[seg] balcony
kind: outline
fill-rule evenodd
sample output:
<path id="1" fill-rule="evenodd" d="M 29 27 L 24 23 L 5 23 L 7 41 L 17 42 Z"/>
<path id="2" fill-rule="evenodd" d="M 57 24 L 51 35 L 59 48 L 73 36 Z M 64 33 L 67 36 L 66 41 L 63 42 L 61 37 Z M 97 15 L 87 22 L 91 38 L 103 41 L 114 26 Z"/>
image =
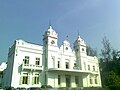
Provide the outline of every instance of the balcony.
<path id="1" fill-rule="evenodd" d="M 91 71 L 85 70 L 81 70 L 80 67 L 73 67 L 73 69 L 66 68 L 68 69 L 64 68 L 49 68 L 48 71 L 55 72 L 61 72 L 64 73 L 62 72 L 67 73 L 75 73 L 88 74 L 99 74 L 99 72 L 97 71 Z"/>
<path id="2" fill-rule="evenodd" d="M 48 71 L 56 72 L 60 72 L 64 73 L 62 72 L 67 73 L 87 73 L 85 74 L 89 73 L 91 73 L 83 70 L 78 69 L 80 68 L 69 69 L 63 68 L 49 68 Z"/>
<path id="3" fill-rule="evenodd" d="M 91 71 L 91 74 L 99 74 L 99 72 L 97 71 Z"/>
<path id="4" fill-rule="evenodd" d="M 37 70 L 42 71 L 43 70 L 43 66 L 30 64 L 22 64 L 22 69 L 25 70 Z"/>

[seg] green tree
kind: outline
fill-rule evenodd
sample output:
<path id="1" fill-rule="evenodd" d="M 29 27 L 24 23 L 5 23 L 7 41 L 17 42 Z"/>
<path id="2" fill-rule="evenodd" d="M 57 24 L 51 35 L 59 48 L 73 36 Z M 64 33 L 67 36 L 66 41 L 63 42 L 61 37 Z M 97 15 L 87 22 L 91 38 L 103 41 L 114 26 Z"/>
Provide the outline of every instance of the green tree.
<path id="1" fill-rule="evenodd" d="M 103 37 L 102 41 L 103 49 L 102 47 L 101 52 L 102 60 L 106 62 L 111 61 L 111 55 L 112 51 L 111 53 L 112 49 L 111 44 L 110 43 L 106 36 L 104 37 Z"/>
<path id="2" fill-rule="evenodd" d="M 101 74 L 102 84 L 108 86 L 112 85 L 117 86 L 115 85 L 120 85 L 120 57 L 118 51 L 114 49 L 113 50 L 109 41 L 105 36 L 102 41 L 103 48 L 101 50 L 100 66 Z"/>
<path id="3" fill-rule="evenodd" d="M 106 73 L 106 75 L 105 79 L 107 83 L 105 84 L 108 86 L 113 85 L 118 86 L 116 85 L 120 85 L 120 77 L 113 71 L 109 71 L 111 72 Z"/>
<path id="4" fill-rule="evenodd" d="M 87 46 L 86 50 L 87 54 L 87 55 L 92 56 L 97 56 L 97 50 L 92 48 L 91 46 Z"/>

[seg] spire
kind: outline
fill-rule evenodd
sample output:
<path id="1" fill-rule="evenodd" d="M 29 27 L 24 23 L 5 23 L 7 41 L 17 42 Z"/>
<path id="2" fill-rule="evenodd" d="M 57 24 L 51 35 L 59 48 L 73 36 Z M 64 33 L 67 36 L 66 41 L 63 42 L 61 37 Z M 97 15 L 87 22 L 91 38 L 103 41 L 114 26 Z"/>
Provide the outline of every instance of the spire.
<path id="1" fill-rule="evenodd" d="M 78 30 L 78 37 L 80 35 Z"/>
<path id="2" fill-rule="evenodd" d="M 49 28 L 47 28 L 52 30 L 53 29 L 51 25 L 51 20 L 49 20 Z"/>
<path id="3" fill-rule="evenodd" d="M 80 34 L 77 39 L 80 40 L 81 39 Z"/>
<path id="4" fill-rule="evenodd" d="M 66 37 L 66 40 L 68 40 L 68 34 Z"/>
<path id="5" fill-rule="evenodd" d="M 81 38 L 79 33 L 78 31 L 78 35 L 77 40 L 81 40 Z"/>
<path id="6" fill-rule="evenodd" d="M 49 20 L 49 26 L 51 26 L 51 20 Z"/>
<path id="7" fill-rule="evenodd" d="M 52 26 L 50 24 L 49 29 L 52 30 Z"/>

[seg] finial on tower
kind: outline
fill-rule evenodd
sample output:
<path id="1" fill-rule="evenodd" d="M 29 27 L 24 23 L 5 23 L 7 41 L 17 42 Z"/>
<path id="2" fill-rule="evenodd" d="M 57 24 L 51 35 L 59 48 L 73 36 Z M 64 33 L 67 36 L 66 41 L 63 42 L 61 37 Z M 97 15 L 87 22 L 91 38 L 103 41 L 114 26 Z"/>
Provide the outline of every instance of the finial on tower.
<path id="1" fill-rule="evenodd" d="M 49 20 L 49 26 L 51 26 L 51 20 Z"/>
<path id="2" fill-rule="evenodd" d="M 80 36 L 79 31 L 78 32 L 78 36 Z"/>
<path id="3" fill-rule="evenodd" d="M 78 30 L 78 35 L 77 39 L 80 40 L 80 35 Z"/>
<path id="4" fill-rule="evenodd" d="M 52 29 L 51 22 L 51 20 L 49 20 L 49 29 Z"/>

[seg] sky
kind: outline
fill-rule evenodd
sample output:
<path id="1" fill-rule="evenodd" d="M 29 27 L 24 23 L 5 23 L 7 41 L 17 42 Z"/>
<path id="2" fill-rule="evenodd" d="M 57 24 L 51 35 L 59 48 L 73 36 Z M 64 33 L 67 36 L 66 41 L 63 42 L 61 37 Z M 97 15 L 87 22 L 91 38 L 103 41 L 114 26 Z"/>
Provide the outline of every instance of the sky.
<path id="1" fill-rule="evenodd" d="M 53 28 L 58 34 L 58 42 L 59 46 L 61 45 L 63 40 L 68 39 L 72 46 L 77 37 L 79 32 L 81 37 L 85 40 L 86 44 L 92 46 L 90 47 L 95 48 L 99 51 L 100 51 L 102 47 L 102 43 L 101 42 L 103 37 L 106 36 L 109 40 L 111 44 L 111 46 L 118 50 L 120 50 L 120 0 L 0 0 L 0 52 L 0 62 L 5 61 L 7 61 L 7 59 L 9 47 L 11 47 L 16 39 L 21 39 L 25 41 L 40 44 L 42 44 L 43 35 L 45 31 L 47 31 L 50 22 Z"/>

